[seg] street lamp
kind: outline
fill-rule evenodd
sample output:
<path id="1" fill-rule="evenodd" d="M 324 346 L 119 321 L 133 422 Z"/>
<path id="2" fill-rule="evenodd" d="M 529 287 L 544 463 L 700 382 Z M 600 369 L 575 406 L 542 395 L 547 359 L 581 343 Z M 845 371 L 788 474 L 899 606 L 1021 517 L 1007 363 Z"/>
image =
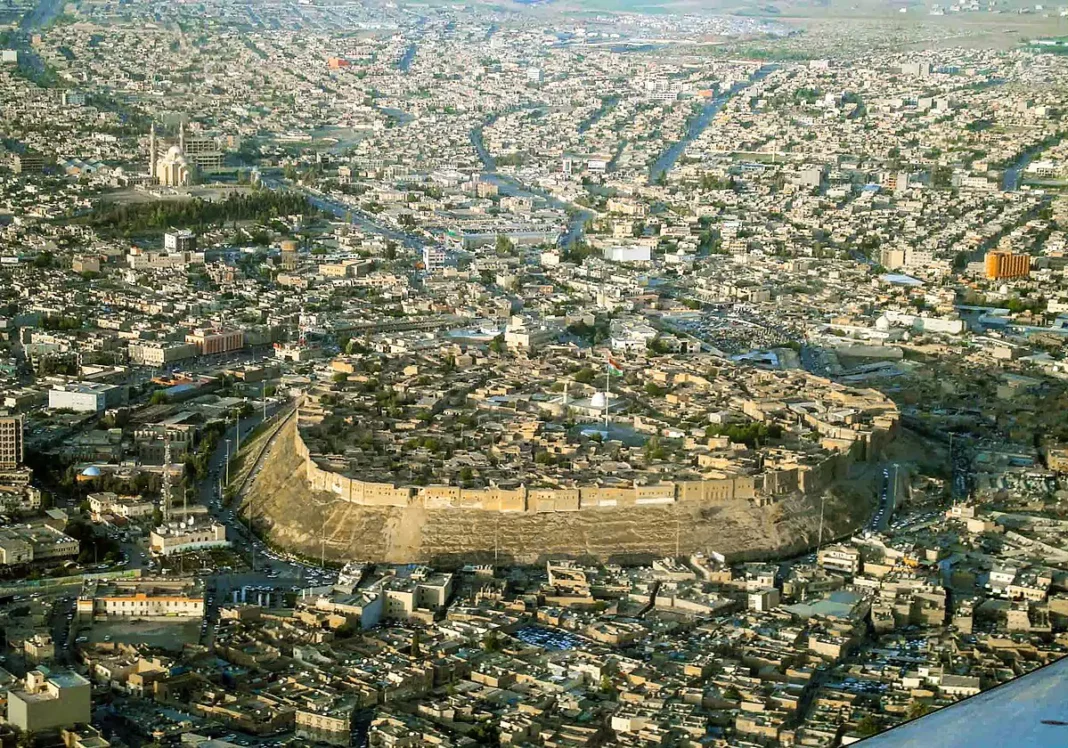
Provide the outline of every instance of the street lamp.
<path id="1" fill-rule="evenodd" d="M 320 564 L 321 568 L 325 569 L 325 544 L 326 524 L 328 517 L 327 509 L 342 503 L 347 503 L 342 500 L 335 500 L 320 505 L 321 511 L 321 560 Z"/>
<path id="2" fill-rule="evenodd" d="M 229 476 L 230 452 L 230 446 L 231 442 L 230 438 L 225 440 L 226 446 L 225 469 L 226 485 L 228 488 L 230 483 Z"/>

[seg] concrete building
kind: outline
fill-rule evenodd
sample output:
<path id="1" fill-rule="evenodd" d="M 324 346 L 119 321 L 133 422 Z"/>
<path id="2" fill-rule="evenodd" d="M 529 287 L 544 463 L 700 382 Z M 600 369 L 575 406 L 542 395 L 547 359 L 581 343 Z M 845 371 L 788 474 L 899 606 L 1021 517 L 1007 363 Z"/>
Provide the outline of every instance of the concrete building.
<path id="1" fill-rule="evenodd" d="M 423 247 L 422 255 L 422 259 L 424 267 L 427 272 L 433 273 L 442 271 L 445 267 L 446 253 L 444 249 L 440 247 L 427 245 Z"/>
<path id="2" fill-rule="evenodd" d="M 93 584 L 86 587 L 78 598 L 76 611 L 81 620 L 116 617 L 129 618 L 200 618 L 204 612 L 204 598 L 202 584 L 185 577 L 184 579 L 137 579 L 117 580 L 109 584 Z"/>
<path id="3" fill-rule="evenodd" d="M 770 587 L 764 589 L 748 592 L 748 608 L 753 611 L 760 612 L 767 612 L 779 606 L 781 595 L 780 590 L 774 587 Z"/>
<path id="4" fill-rule="evenodd" d="M 17 468 L 23 462 L 23 422 L 21 416 L 0 417 L 0 470 L 11 470 Z"/>
<path id="5" fill-rule="evenodd" d="M 993 250 L 986 254 L 984 263 L 986 278 L 991 279 L 1006 279 L 1029 276 L 1030 271 L 1031 256 L 1027 254 L 1019 254 L 1004 250 Z"/>
<path id="6" fill-rule="evenodd" d="M 167 252 L 195 252 L 197 244 L 195 233 L 188 230 L 173 230 L 164 233 L 164 247 Z"/>
<path id="7" fill-rule="evenodd" d="M 409 577 L 393 579 L 386 585 L 384 613 L 385 617 L 397 620 L 432 620 L 435 612 L 442 609 L 452 593 L 453 585 L 453 575 L 446 573 L 435 573 L 425 567 L 419 567 L 413 571 Z"/>
<path id="8" fill-rule="evenodd" d="M 129 518 L 134 518 L 151 516 L 155 510 L 155 503 L 147 501 L 138 496 L 120 496 L 111 492 L 89 494 L 87 498 L 91 512 L 95 515 L 103 515 L 107 514 Z"/>
<path id="9" fill-rule="evenodd" d="M 48 405 L 49 409 L 66 409 L 78 412 L 101 412 L 112 407 L 119 407 L 127 402 L 128 390 L 123 386 L 94 382 L 76 382 L 52 388 L 49 392 L 49 398 Z"/>
<path id="10" fill-rule="evenodd" d="M 186 342 L 194 345 L 201 355 L 222 354 L 241 349 L 244 345 L 244 333 L 240 330 L 214 329 L 215 330 L 199 329 L 186 336 Z"/>
<path id="11" fill-rule="evenodd" d="M 79 541 L 46 524 L 16 525 L 0 528 L 0 566 L 9 566 L 34 562 L 59 561 L 77 556 L 80 549 Z"/>
<path id="12" fill-rule="evenodd" d="M 163 556 L 210 548 L 225 547 L 231 545 L 226 538 L 226 526 L 212 521 L 206 524 L 184 525 L 176 525 L 155 530 L 150 535 L 150 551 L 157 556 Z"/>
<path id="13" fill-rule="evenodd" d="M 836 545 L 824 548 L 819 551 L 818 558 L 819 565 L 825 569 L 853 575 L 857 574 L 861 567 L 861 555 L 858 549 L 842 545 Z"/>
<path id="14" fill-rule="evenodd" d="M 45 633 L 40 633 L 26 639 L 23 645 L 23 653 L 28 662 L 39 664 L 54 660 L 55 656 L 55 646 L 51 636 Z"/>
<path id="15" fill-rule="evenodd" d="M 644 263 L 650 262 L 651 258 L 651 249 L 647 246 L 612 246 L 604 248 L 603 253 L 604 259 L 611 262 L 628 263 L 635 263 L 639 262 Z"/>
<path id="16" fill-rule="evenodd" d="M 42 173 L 45 163 L 43 156 L 37 153 L 26 152 L 21 154 L 14 154 L 12 161 L 12 171 L 17 174 L 32 173 Z"/>
<path id="17" fill-rule="evenodd" d="M 204 613 L 204 598 L 190 597 L 184 595 L 152 594 L 140 592 L 130 595 L 107 595 L 94 598 L 93 615 L 116 616 L 134 618 L 187 617 L 200 618 Z"/>
<path id="18" fill-rule="evenodd" d="M 192 264 L 204 264 L 204 256 L 203 252 L 187 251 L 157 252 L 144 250 L 138 247 L 133 247 L 128 253 L 126 259 L 127 265 L 133 270 L 157 270 L 180 269 Z"/>
<path id="19" fill-rule="evenodd" d="M 52 671 L 42 667 L 27 673 L 24 688 L 8 691 L 7 722 L 24 732 L 33 733 L 91 722 L 91 685 L 87 679 L 73 672 Z"/>
<path id="20" fill-rule="evenodd" d="M 198 347 L 191 343 L 170 343 L 154 341 L 129 343 L 128 352 L 131 363 L 156 368 L 161 368 L 175 362 L 186 360 L 195 357 L 198 353 Z"/>

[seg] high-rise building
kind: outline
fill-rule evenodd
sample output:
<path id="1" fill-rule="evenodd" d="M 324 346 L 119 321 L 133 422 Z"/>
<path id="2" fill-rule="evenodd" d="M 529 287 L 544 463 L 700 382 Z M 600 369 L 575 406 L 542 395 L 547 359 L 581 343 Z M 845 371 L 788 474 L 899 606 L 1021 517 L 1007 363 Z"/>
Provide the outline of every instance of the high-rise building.
<path id="1" fill-rule="evenodd" d="M 225 151 L 221 148 L 217 139 L 213 137 L 198 135 L 190 136 L 186 135 L 182 137 L 180 146 L 184 155 L 196 166 L 197 170 L 203 172 L 217 170 L 223 168 L 225 160 Z"/>
<path id="2" fill-rule="evenodd" d="M 22 463 L 24 455 L 23 438 L 23 424 L 21 416 L 6 416 L 0 418 L 0 470 L 11 470 L 16 468 Z"/>
<path id="3" fill-rule="evenodd" d="M 27 152 L 13 155 L 12 168 L 15 174 L 31 173 L 39 173 L 43 171 L 45 164 L 44 158 L 40 153 Z"/>
<path id="4" fill-rule="evenodd" d="M 293 240 L 283 240 L 281 243 L 281 267 L 285 270 L 289 271 L 298 269 L 299 264 L 298 243 Z"/>
<path id="5" fill-rule="evenodd" d="M 156 136 L 154 123 L 150 126 L 149 147 L 149 156 L 148 171 L 150 178 L 154 180 L 156 176 L 156 166 L 158 158 Z"/>
<path id="6" fill-rule="evenodd" d="M 1007 279 L 1028 276 L 1030 271 L 1031 255 L 1024 253 L 1016 253 L 1006 250 L 994 250 L 987 253 L 985 257 L 985 271 L 987 279 Z"/>

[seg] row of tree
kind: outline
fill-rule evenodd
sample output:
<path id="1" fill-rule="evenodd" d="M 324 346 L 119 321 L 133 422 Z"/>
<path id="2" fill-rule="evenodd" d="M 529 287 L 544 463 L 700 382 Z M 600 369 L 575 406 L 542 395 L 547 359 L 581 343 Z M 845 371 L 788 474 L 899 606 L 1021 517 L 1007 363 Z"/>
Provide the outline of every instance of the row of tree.
<path id="1" fill-rule="evenodd" d="M 199 199 L 133 204 L 114 204 L 98 206 L 86 219 L 89 224 L 99 229 L 109 229 L 121 232 L 138 232 L 178 227 L 204 228 L 211 226 L 222 226 L 228 222 L 243 221 L 269 222 L 273 219 L 294 215 L 312 215 L 315 211 L 305 196 L 295 193 L 263 190 L 244 193 L 230 193 L 224 200 L 210 201 Z"/>

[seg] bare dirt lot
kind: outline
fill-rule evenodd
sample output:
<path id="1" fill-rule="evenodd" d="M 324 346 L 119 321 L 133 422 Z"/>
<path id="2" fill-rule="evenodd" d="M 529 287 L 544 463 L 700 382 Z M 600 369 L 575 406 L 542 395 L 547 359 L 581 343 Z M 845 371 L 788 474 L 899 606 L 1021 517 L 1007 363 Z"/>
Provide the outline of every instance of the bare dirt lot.
<path id="1" fill-rule="evenodd" d="M 200 619 L 175 619 L 173 620 L 119 620 L 93 623 L 91 627 L 81 629 L 77 635 L 88 637 L 90 643 L 94 644 L 112 641 L 119 641 L 131 645 L 143 644 L 173 651 L 180 651 L 185 643 L 196 644 L 199 638 Z"/>

